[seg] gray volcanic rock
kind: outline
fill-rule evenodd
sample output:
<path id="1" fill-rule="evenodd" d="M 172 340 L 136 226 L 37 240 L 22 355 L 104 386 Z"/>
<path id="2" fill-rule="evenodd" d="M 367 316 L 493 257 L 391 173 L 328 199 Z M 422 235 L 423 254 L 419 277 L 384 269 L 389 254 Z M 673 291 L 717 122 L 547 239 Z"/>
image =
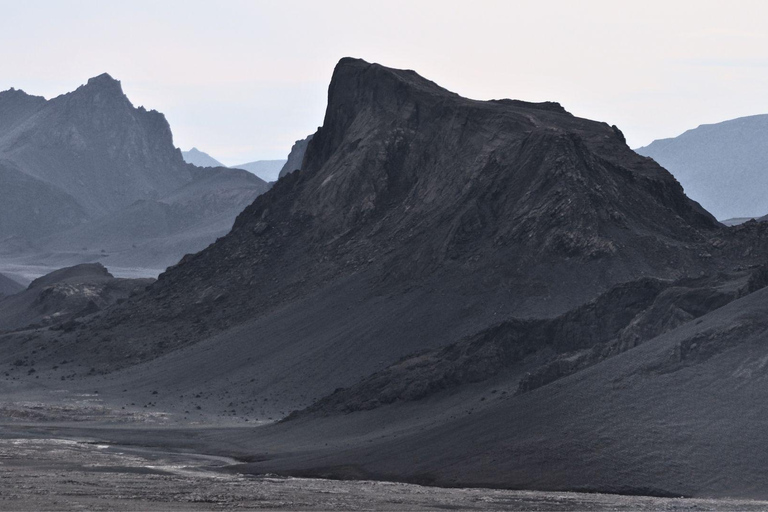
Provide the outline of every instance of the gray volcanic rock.
<path id="1" fill-rule="evenodd" d="M 443 89 L 411 71 L 395 70 L 353 59 L 343 59 L 333 74 L 325 123 L 309 143 L 301 172 L 283 177 L 238 217 L 230 233 L 202 252 L 184 258 L 145 292 L 109 311 L 89 328 L 95 338 L 108 331 L 115 344 L 103 346 L 97 366 L 105 372 L 216 336 L 218 351 L 229 343 L 271 353 L 269 370 L 253 367 L 260 385 L 274 385 L 299 398 L 285 398 L 288 408 L 347 384 L 416 350 L 444 346 L 513 316 L 555 317 L 620 283 L 642 277 L 675 278 L 719 267 L 720 263 L 704 254 L 724 228 L 685 195 L 677 182 L 661 167 L 629 150 L 617 129 L 603 123 L 579 119 L 550 104 L 468 100 Z M 296 353 L 310 349 L 323 352 L 322 360 L 307 361 L 304 370 L 280 371 L 296 364 Z M 270 324 L 270 340 L 254 343 L 248 336 Z M 290 334 L 306 327 L 301 336 Z"/>
<path id="2" fill-rule="evenodd" d="M 127 297 L 149 285 L 154 280 L 148 279 L 115 279 L 101 264 L 85 264 L 58 270 L 33 281 L 26 290 L 0 300 L 0 330 L 18 329 L 35 324 L 52 325 L 63 324 L 84 316 L 92 314 Z"/>
<path id="3" fill-rule="evenodd" d="M 768 137 L 768 115 L 756 115 L 698 127 L 674 138 L 658 140 L 645 147 L 636 150 L 639 154 L 651 157 L 671 172 L 680 182 L 689 196 L 700 203 L 719 219 L 726 219 L 751 216 L 758 217 L 768 213 Z"/>
<path id="4" fill-rule="evenodd" d="M 0 274 L 0 298 L 17 293 L 25 289 L 23 285 L 22 285 L 2 274 Z"/>
<path id="5" fill-rule="evenodd" d="M 200 167 L 225 167 L 223 164 L 206 153 L 198 150 L 195 146 L 188 151 L 182 151 L 182 156 L 185 162 Z"/>
<path id="6" fill-rule="evenodd" d="M 307 146 L 313 137 L 313 135 L 310 135 L 304 139 L 297 141 L 293 145 L 286 161 L 279 172 L 279 177 L 282 177 L 296 170 L 300 170 L 302 166 L 303 161 Z"/>
<path id="7" fill-rule="evenodd" d="M 265 181 L 270 182 L 276 181 L 279 177 L 279 173 L 286 163 L 286 160 L 260 160 L 232 166 L 232 168 L 247 170 Z"/>

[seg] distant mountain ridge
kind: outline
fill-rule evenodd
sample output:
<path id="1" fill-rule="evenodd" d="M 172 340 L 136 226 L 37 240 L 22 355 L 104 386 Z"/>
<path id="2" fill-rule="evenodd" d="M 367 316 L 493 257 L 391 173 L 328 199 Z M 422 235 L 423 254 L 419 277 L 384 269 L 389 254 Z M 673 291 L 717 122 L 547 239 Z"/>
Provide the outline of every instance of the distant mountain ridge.
<path id="1" fill-rule="evenodd" d="M 267 182 L 272 182 L 278 179 L 280 171 L 286 162 L 286 160 L 260 160 L 231 166 L 228 168 L 237 169 L 243 169 L 257 176 Z M 225 167 L 220 162 L 208 154 L 194 147 L 188 151 L 182 151 L 182 156 L 186 162 L 201 167 Z"/>
<path id="2" fill-rule="evenodd" d="M 17 293 L 24 290 L 24 286 L 8 277 L 0 273 L 0 298 Z"/>
<path id="3" fill-rule="evenodd" d="M 231 166 L 231 168 L 244 169 L 258 176 L 262 179 L 268 182 L 275 182 L 279 177 L 279 172 L 287 161 L 283 159 L 278 160 L 261 160 L 235 165 Z"/>
<path id="4" fill-rule="evenodd" d="M 768 215 L 768 113 L 735 119 L 714 124 L 702 125 L 673 138 L 657 140 L 647 146 L 636 149 L 639 154 L 650 157 L 669 170 L 682 185 L 688 195 L 721 220 L 749 217 L 760 217 Z"/>
<path id="5" fill-rule="evenodd" d="M 222 163 L 217 160 L 206 153 L 197 149 L 195 146 L 188 151 L 182 151 L 182 156 L 186 162 L 201 167 L 225 167 Z"/>

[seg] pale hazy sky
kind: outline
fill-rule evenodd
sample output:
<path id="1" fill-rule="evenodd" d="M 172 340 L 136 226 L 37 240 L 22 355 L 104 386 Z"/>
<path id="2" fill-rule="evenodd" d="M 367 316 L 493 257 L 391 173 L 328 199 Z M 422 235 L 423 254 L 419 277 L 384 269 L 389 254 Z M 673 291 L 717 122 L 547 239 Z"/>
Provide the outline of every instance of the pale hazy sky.
<path id="1" fill-rule="evenodd" d="M 409 68 L 462 95 L 478 99 L 509 97 L 532 101 L 555 100 L 576 115 L 619 125 L 633 148 L 659 138 L 674 136 L 697 125 L 768 112 L 768 1 L 652 1 L 451 1 L 447 0 L 327 1 L 70 1 L 0 0 L 0 90 L 14 87 L 49 98 L 73 89 L 91 77 L 106 71 L 119 80 L 132 103 L 163 111 L 172 126 L 176 145 L 186 150 L 194 145 L 229 165 L 253 160 L 283 158 L 295 140 L 313 132 L 322 123 L 328 82 L 335 64 L 342 56 L 352 56 L 394 67 Z"/>

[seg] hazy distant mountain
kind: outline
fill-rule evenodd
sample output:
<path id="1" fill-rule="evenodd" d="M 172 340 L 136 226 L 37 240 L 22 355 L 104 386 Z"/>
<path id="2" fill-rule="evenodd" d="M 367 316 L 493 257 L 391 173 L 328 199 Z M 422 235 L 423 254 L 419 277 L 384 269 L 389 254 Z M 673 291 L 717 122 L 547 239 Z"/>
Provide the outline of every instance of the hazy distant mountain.
<path id="1" fill-rule="evenodd" d="M 85 260 L 99 259 L 106 264 L 128 267 L 162 269 L 177 262 L 182 255 L 200 251 L 217 238 L 230 230 L 235 217 L 259 195 L 268 189 L 268 185 L 258 177 L 244 170 L 221 168 L 197 169 L 201 177 L 157 200 L 139 200 L 128 207 L 85 224 L 48 237 L 41 241 L 48 249 L 56 252 L 66 265 Z M 68 254 L 76 254 L 76 259 L 66 259 Z"/>
<path id="2" fill-rule="evenodd" d="M 673 138 L 658 140 L 647 146 L 636 149 L 639 154 L 651 157 L 671 172 L 683 186 L 688 196 L 697 201 L 719 219 L 725 219 L 762 216 L 768 214 L 768 115 L 756 115 L 698 127 Z"/>
<path id="3" fill-rule="evenodd" d="M 72 92 L 47 100 L 13 89 L 0 93 L 0 239 L 13 240 L 12 247 L 0 247 L 0 254 L 21 258 L 33 254 L 35 262 L 58 266 L 105 258 L 112 264 L 151 266 L 161 268 L 176 261 L 187 252 L 197 251 L 228 231 L 236 215 L 268 186 L 263 180 L 249 173 L 219 166 L 212 169 L 203 169 L 185 162 L 180 151 L 174 147 L 170 127 L 162 114 L 133 106 L 123 92 L 119 81 L 103 73 Z"/>
<path id="4" fill-rule="evenodd" d="M 279 173 L 279 177 L 283 177 L 293 171 L 301 169 L 301 167 L 308 144 L 312 139 L 314 135 L 310 135 L 304 139 L 297 141 L 293 145 L 286 161 Z"/>
<path id="5" fill-rule="evenodd" d="M 17 293 L 24 290 L 24 286 L 2 274 L 0 274 L 0 298 Z"/>
<path id="6" fill-rule="evenodd" d="M 123 93 L 120 82 L 103 73 L 74 91 L 46 101 L 27 97 L 20 91 L 0 92 L 0 110 L 14 112 L 9 120 L 0 123 L 0 159 L 11 162 L 25 175 L 53 186 L 73 198 L 88 216 L 95 216 L 115 211 L 140 199 L 155 199 L 192 180 L 192 173 L 173 144 L 170 127 L 161 113 L 134 107 Z"/>
<path id="7" fill-rule="evenodd" d="M 225 167 L 223 164 L 206 153 L 201 151 L 194 147 L 188 151 L 182 151 L 182 156 L 186 162 L 201 167 Z"/>
<path id="8" fill-rule="evenodd" d="M 259 160 L 251 162 L 230 166 L 228 168 L 237 169 L 243 169 L 257 176 L 267 182 L 276 181 L 279 173 L 286 161 L 287 160 Z M 206 153 L 199 150 L 193 147 L 190 151 L 182 151 L 183 159 L 189 163 L 201 167 L 223 167 L 223 164 Z"/>
<path id="9" fill-rule="evenodd" d="M 268 182 L 272 182 L 278 179 L 280 171 L 286 162 L 284 158 L 283 160 L 262 160 L 236 165 L 231 166 L 231 168 L 244 169 L 258 176 L 262 179 Z"/>

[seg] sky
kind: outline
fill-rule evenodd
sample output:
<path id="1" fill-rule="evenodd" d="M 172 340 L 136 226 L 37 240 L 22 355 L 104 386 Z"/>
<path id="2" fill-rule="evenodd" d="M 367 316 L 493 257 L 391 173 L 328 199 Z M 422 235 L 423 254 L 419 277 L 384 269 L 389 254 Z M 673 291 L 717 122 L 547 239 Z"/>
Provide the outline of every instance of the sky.
<path id="1" fill-rule="evenodd" d="M 328 83 L 337 60 L 351 55 L 391 67 L 411 69 L 449 89 L 473 99 L 515 98 L 530 101 L 558 101 L 573 114 L 619 125 L 632 148 L 646 145 L 655 139 L 675 136 L 698 125 L 768 112 L 768 2 L 763 0 L 567 1 L 338 0 L 314 1 L 86 1 L 0 0 L 0 91 L 13 87 L 50 98 L 74 89 L 104 71 L 119 79 L 131 102 L 166 114 L 177 146 L 185 150 L 195 146 L 230 166 L 254 160 L 284 158 L 294 141 L 314 132 L 323 121 Z"/>

